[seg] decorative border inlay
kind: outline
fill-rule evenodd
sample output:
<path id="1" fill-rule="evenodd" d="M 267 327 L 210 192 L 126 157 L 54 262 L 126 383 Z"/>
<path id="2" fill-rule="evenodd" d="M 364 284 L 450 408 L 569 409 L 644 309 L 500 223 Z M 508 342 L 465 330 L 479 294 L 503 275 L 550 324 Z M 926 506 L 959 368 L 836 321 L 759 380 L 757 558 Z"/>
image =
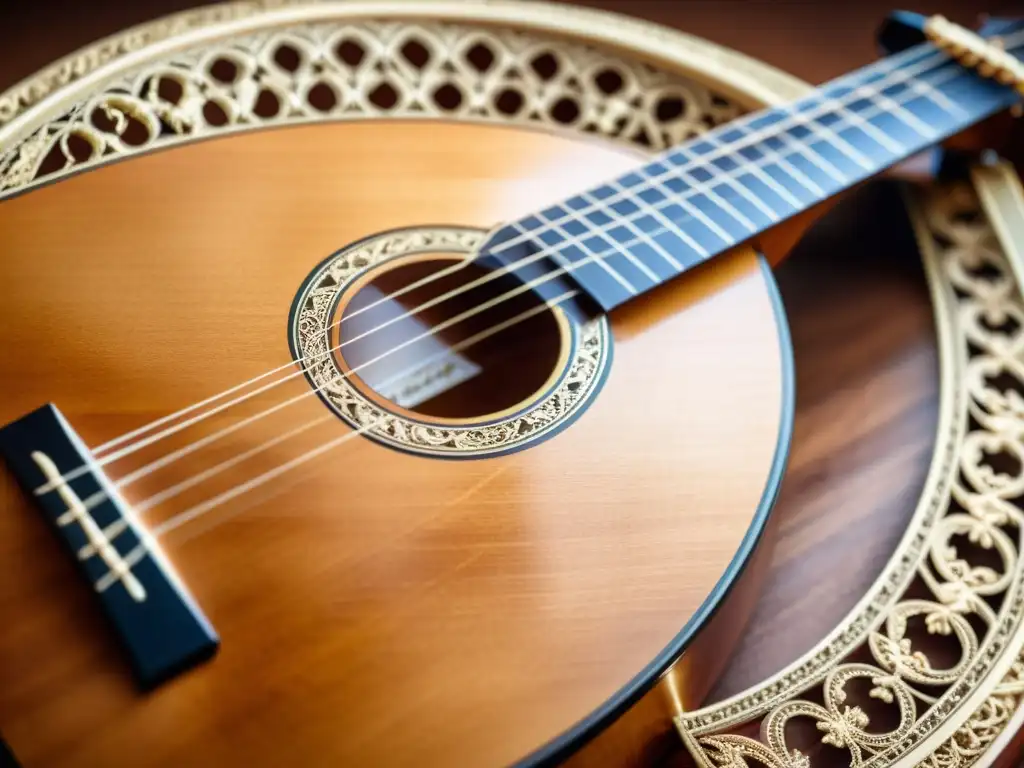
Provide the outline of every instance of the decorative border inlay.
<path id="1" fill-rule="evenodd" d="M 798 98 L 809 86 L 755 60 L 658 25 L 569 6 L 499 0 L 347 0 L 343 2 L 265 1 L 224 4 L 172 16 L 121 33 L 73 54 L 0 95 L 0 198 L 137 153 L 246 130 L 330 120 L 411 118 L 477 120 L 596 135 L 642 151 L 655 151 L 754 106 Z M 996 362 L 1007 363 L 1011 380 L 1019 382 L 1018 335 L 997 333 L 1001 316 L 1017 322 L 1024 314 L 992 238 L 961 190 L 959 216 L 930 217 L 920 239 L 935 306 L 943 387 L 933 462 L 920 500 L 897 551 L 862 601 L 817 647 L 779 674 L 735 698 L 679 717 L 682 736 L 703 766 L 805 766 L 803 757 L 785 746 L 784 719 L 803 716 L 821 725 L 822 741 L 844 748 L 864 765 L 889 765 L 929 744 L 940 727 L 959 730 L 937 742 L 926 766 L 968 766 L 990 744 L 1022 702 L 1022 663 L 1005 658 L 1018 621 L 1021 596 L 1015 569 L 1020 564 L 1019 511 L 1007 496 L 1023 482 L 1017 474 L 986 470 L 986 455 L 1005 452 L 1020 459 L 1020 397 L 985 383 Z M 869 675 L 875 702 L 894 709 L 899 725 L 890 734 L 874 734 L 845 683 Z M 950 665 L 935 667 L 918 635 L 922 621 L 927 635 L 955 640 L 961 654 Z M 407 34 L 439 57 L 425 69 L 401 64 L 397 55 Z M 361 43 L 368 64 L 350 63 L 332 43 L 348 35 Z M 999 667 L 1002 679 L 973 711 L 962 702 Z M 611 94 L 591 76 L 602 67 L 620 68 L 625 85 Z M 479 70 L 462 55 L 479 42 L 501 66 Z M 758 741 L 729 732 L 742 724 L 769 718 L 780 711 Z M 518 88 L 523 102 L 517 110 L 501 109 L 492 97 L 504 88 Z M 556 61 L 559 75 L 545 80 L 530 63 L 546 53 Z M 222 81 L 210 70 L 220 57 L 235 66 L 238 76 Z M 293 71 L 274 54 L 283 46 L 298 53 L 301 65 Z M 281 113 L 256 107 L 263 92 L 276 93 Z M 366 98 L 385 79 L 395 88 L 394 99 Z M 986 263 L 992 286 L 972 275 L 972 259 Z M 435 92 L 449 83 L 463 95 L 458 105 Z M 331 99 L 309 96 L 321 84 L 335 94 L 335 105 L 321 109 Z M 910 585 L 922 586 L 928 596 L 915 602 L 903 599 Z M 850 654 L 866 647 L 872 662 L 852 664 Z M 967 556 L 981 551 L 996 558 L 979 564 Z M 825 703 L 806 702 L 815 687 Z"/>
<path id="2" fill-rule="evenodd" d="M 941 482 L 934 485 L 921 526 L 912 526 L 892 562 L 913 564 L 913 579 L 905 583 L 895 604 L 877 611 L 863 644 L 850 647 L 832 637 L 812 658 L 830 657 L 824 678 L 771 697 L 772 682 L 731 700 L 677 717 L 677 726 L 699 766 L 741 768 L 758 763 L 773 768 L 807 768 L 810 757 L 788 743 L 784 727 L 791 718 L 804 717 L 816 725 L 820 743 L 846 751 L 851 767 L 892 765 L 920 747 L 952 720 L 963 719 L 960 729 L 931 753 L 922 764 L 938 768 L 964 768 L 984 752 L 1020 703 L 1022 662 L 1017 662 L 974 713 L 958 711 L 1008 652 L 1017 655 L 1024 614 L 1024 576 L 1021 565 L 1024 475 L 1024 300 L 1010 264 L 970 184 L 934 188 L 923 202 L 910 200 L 926 270 L 935 295 L 943 360 L 943 388 L 952 392 L 955 443 L 946 443 L 939 466 Z M 896 726 L 885 732 L 870 728 L 869 703 L 879 715 L 888 707 Z M 760 738 L 734 733 L 740 725 L 760 720 Z M 937 637 L 956 645 L 955 654 L 946 647 L 942 666 L 935 651 Z M 859 676 L 871 682 L 856 695 L 844 683 Z M 777 689 L 786 681 L 786 672 L 773 682 Z M 812 702 L 820 694 L 826 707 Z"/>
<path id="3" fill-rule="evenodd" d="M 661 150 L 739 115 L 739 106 L 696 82 L 579 43 L 557 42 L 523 31 L 426 22 L 364 20 L 351 23 L 306 24 L 183 50 L 164 60 L 127 71 L 0 154 L 0 196 L 131 155 L 242 130 L 336 120 L 433 118 L 536 125 L 573 133 L 592 133 L 646 150 Z M 25 95 L 1 95 L 0 104 L 23 104 Z"/>
<path id="4" fill-rule="evenodd" d="M 572 353 L 557 384 L 520 411 L 486 424 L 448 426 L 415 420 L 385 409 L 366 396 L 345 374 L 332 351 L 330 331 L 338 298 L 369 270 L 390 260 L 426 253 L 473 254 L 488 234 L 483 230 L 448 227 L 419 227 L 380 234 L 335 254 L 313 272 L 295 301 L 290 331 L 295 358 L 307 360 L 303 366 L 308 381 L 337 415 L 370 438 L 401 449 L 430 455 L 472 457 L 516 450 L 558 431 L 579 415 L 599 388 L 609 364 L 611 343 L 607 318 L 602 316 L 578 326 L 570 321 Z"/>

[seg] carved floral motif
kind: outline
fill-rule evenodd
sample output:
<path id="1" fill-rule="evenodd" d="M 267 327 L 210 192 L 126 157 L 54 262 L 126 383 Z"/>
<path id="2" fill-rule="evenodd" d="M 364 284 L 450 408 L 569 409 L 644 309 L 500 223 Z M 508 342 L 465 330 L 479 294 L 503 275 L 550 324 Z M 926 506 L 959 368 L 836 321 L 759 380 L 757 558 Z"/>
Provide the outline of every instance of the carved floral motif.
<path id="1" fill-rule="evenodd" d="M 916 578 L 907 584 L 902 597 L 866 627 L 865 642 L 840 653 L 833 638 L 810 661 L 832 656 L 821 682 L 811 679 L 774 700 L 764 696 L 765 689 L 679 717 L 676 723 L 698 765 L 726 768 L 785 767 L 809 764 L 809 757 L 787 744 L 785 722 L 798 715 L 816 721 L 820 743 L 842 750 L 850 766 L 888 766 L 923 743 L 965 702 L 1024 624 L 1024 576 L 1021 572 L 1021 532 L 1024 486 L 1024 301 L 1009 264 L 969 185 L 935 189 L 923 203 L 922 248 L 933 281 L 945 294 L 938 328 L 955 342 L 952 375 L 943 378 L 957 390 L 955 420 L 965 428 L 962 438 L 947 445 L 953 464 L 943 465 L 940 442 L 939 468 L 949 482 L 937 484 L 931 506 L 942 514 L 925 518 L 916 538 L 904 543 L 888 570 L 910 565 Z M 1024 697 L 1024 660 L 1020 661 L 952 737 L 932 752 L 922 764 L 931 768 L 965 768 L 973 763 L 1006 725 Z M 898 726 L 881 732 L 866 712 L 869 699 L 899 708 Z M 762 719 L 759 739 L 728 733 L 739 724 Z M 859 676 L 870 679 L 871 686 L 853 698 L 843 683 Z M 851 657 L 867 648 L 873 663 L 854 662 Z M 807 698 L 816 692 L 824 697 L 824 708 Z M 940 663 L 935 641 L 946 639 Z"/>

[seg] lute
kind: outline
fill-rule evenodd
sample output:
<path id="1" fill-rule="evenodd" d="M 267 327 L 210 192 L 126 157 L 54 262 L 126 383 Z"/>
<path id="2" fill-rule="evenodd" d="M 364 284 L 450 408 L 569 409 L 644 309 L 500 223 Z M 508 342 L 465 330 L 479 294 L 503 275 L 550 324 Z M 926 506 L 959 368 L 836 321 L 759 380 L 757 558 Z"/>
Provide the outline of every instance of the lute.
<path id="1" fill-rule="evenodd" d="M 1019 104 L 1024 23 L 989 20 L 978 37 L 939 19 L 896 13 L 881 32 L 889 55 L 786 106 L 754 112 L 642 162 L 546 136 L 456 123 L 345 124 L 274 130 L 146 153 L 11 195 L 0 205 L 5 355 L 0 403 L 0 449 L 5 465 L 0 511 L 0 606 L 9 623 L 0 639 L 0 730 L 24 765 L 492 765 L 570 761 L 603 765 L 638 759 L 671 728 L 671 715 L 703 697 L 738 633 L 767 548 L 763 544 L 788 449 L 794 393 L 785 319 L 770 272 L 812 219 L 850 188 Z M 128 138 L 132 113 L 106 110 L 94 119 Z M 513 182 L 532 168 L 556 169 L 524 186 Z"/>

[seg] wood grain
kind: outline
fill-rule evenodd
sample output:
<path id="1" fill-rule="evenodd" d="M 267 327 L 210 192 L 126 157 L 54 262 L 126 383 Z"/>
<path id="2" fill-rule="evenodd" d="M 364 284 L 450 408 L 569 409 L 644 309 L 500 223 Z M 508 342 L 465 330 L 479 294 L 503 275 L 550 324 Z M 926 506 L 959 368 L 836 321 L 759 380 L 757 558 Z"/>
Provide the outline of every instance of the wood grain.
<path id="1" fill-rule="evenodd" d="M 778 273 L 791 323 L 797 362 L 797 417 L 792 458 L 778 509 L 780 532 L 774 559 L 752 625 L 714 695 L 719 697 L 741 690 L 775 671 L 813 645 L 850 608 L 879 571 L 904 526 L 923 479 L 935 424 L 936 369 L 931 313 L 916 250 L 902 223 L 901 200 L 890 187 L 877 184 L 841 204 L 813 229 Z M 819 82 L 873 59 L 873 30 L 892 4 L 877 0 L 848 3 L 763 2 L 757 0 L 666 2 L 651 0 L 593 0 L 584 4 L 628 13 L 682 29 L 762 59 L 811 82 Z M 162 0 L 145 3 L 111 2 L 98 7 L 62 0 L 21 5 L 16 11 L 5 11 L 0 83 L 9 84 L 77 46 L 136 22 L 197 4 L 188 0 Z M 978 9 L 972 0 L 936 0 L 927 9 L 969 23 Z M 984 9 L 994 14 L 1021 14 L 1021 3 L 989 1 Z"/>
<path id="2" fill-rule="evenodd" d="M 571 428 L 533 447 L 477 461 L 430 460 L 358 438 L 200 520 L 159 540 L 223 639 L 217 659 L 146 696 L 137 695 L 106 633 L 98 630 L 86 585 L 70 577 L 39 516 L 7 482 L 0 503 L 0 614 L 20 617 L 17 631 L 0 636 L 0 717 L 6 737 L 28 765 L 109 765 L 144 749 L 148 765 L 311 765 L 505 765 L 527 756 L 600 707 L 663 651 L 724 577 L 756 517 L 775 456 L 781 420 L 783 352 L 760 260 L 748 249 L 644 296 L 611 318 L 615 363 L 598 397 Z M 13 420 L 45 399 L 55 401 L 88 445 L 95 445 L 288 361 L 287 310 L 309 270 L 339 247 L 396 227 L 443 221 L 479 227 L 514 219 L 634 165 L 632 153 L 535 131 L 474 124 L 394 121 L 317 125 L 214 139 L 117 163 L 5 201 L 0 207 L 3 365 L 0 424 Z M 124 488 L 130 505 L 324 414 L 302 377 L 110 465 L 114 480 L 189 442 L 244 423 L 246 427 Z M 207 480 L 144 515 L 149 527 L 351 431 L 334 419 Z M 693 703 L 708 681 L 694 673 L 680 683 L 679 697 Z M 254 422 L 242 421 L 294 399 L 288 408 Z"/>

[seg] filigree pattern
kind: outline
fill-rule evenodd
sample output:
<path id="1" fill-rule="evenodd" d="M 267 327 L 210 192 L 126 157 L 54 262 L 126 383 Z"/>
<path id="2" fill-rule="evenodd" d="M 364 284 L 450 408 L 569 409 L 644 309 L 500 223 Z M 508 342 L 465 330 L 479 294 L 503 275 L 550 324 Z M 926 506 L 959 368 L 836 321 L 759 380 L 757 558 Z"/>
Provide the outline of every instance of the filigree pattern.
<path id="1" fill-rule="evenodd" d="M 486 233 L 479 229 L 447 228 L 416 228 L 382 234 L 349 249 L 343 249 L 318 269 L 296 301 L 297 308 L 291 332 L 297 357 L 307 360 L 303 367 L 313 388 L 322 394 L 339 416 L 370 437 L 403 449 L 424 453 L 472 456 L 517 449 L 559 428 L 580 411 L 597 390 L 609 359 L 609 332 L 607 319 L 602 316 L 575 329 L 574 353 L 559 384 L 520 412 L 487 424 L 454 427 L 421 423 L 384 409 L 366 397 L 344 373 L 332 353 L 329 331 L 337 298 L 368 268 L 402 256 L 435 252 L 473 256 Z"/>
<path id="2" fill-rule="evenodd" d="M 753 103 L 798 96 L 806 86 L 758 63 L 654 25 L 616 18 L 614 25 L 569 6 L 521 6 L 501 0 L 465 5 L 467 16 L 499 9 L 504 24 L 395 20 L 394 1 L 380 0 L 380 20 L 354 19 L 349 4 L 298 0 L 247 0 L 178 14 L 122 33 L 56 63 L 0 97 L 0 197 L 134 153 L 232 132 L 297 122 L 373 118 L 450 118 L 522 124 L 599 136 L 641 148 L 657 149 L 738 114 L 737 99 Z M 778 715 L 759 741 L 727 732 L 732 726 L 760 718 L 764 729 L 774 711 L 813 720 L 821 737 L 869 765 L 895 762 L 950 713 L 1006 649 L 1021 609 L 1018 582 L 1019 467 L 1024 370 L 1019 351 L 1024 314 L 1013 279 L 967 188 L 942 192 L 960 202 L 931 201 L 934 215 L 924 236 L 940 256 L 924 255 L 937 305 L 944 380 L 966 383 L 946 391 L 933 465 L 924 493 L 898 552 L 857 609 L 807 657 L 742 697 L 686 715 L 679 724 L 684 739 L 703 766 L 809 768 L 809 758 L 786 746 Z M 991 743 L 1024 699 L 1022 660 L 955 735 L 926 760 L 930 768 L 970 765 Z M 833 673 L 860 646 L 867 647 L 875 663 L 862 665 L 874 701 L 899 711 L 899 726 L 877 743 L 873 713 L 840 684 L 825 706 L 783 708 L 817 685 L 823 693 L 841 679 Z M 240 19 L 249 31 L 190 43 L 194 31 Z M 959 652 L 939 663 L 920 640 L 921 634 L 954 642 Z M 917 602 L 901 599 L 915 577 L 932 596 Z M 304 7 L 301 23 L 287 14 L 265 16 L 267 8 Z M 530 29 L 543 21 L 548 29 L 575 30 L 556 39 Z M 161 56 L 140 56 L 157 41 L 173 42 Z M 728 81 L 730 97 L 724 99 L 703 83 Z M 372 420 L 372 408 L 355 405 L 353 419 Z M 426 444 L 445 439 L 427 429 L 418 436 Z M 412 0 L 418 14 L 438 3 Z M 905 722 L 912 711 L 919 715 L 908 731 Z"/>
<path id="3" fill-rule="evenodd" d="M 786 744 L 785 721 L 800 716 L 816 720 L 821 742 L 846 752 L 850 766 L 886 765 L 917 747 L 958 709 L 1004 651 L 1024 619 L 1024 580 L 1021 573 L 1021 498 L 1024 494 L 1024 420 L 1020 403 L 1024 384 L 1024 303 L 1010 267 L 969 185 L 936 191 L 924 207 L 928 215 L 921 228 L 922 249 L 946 292 L 947 317 L 960 348 L 956 357 L 965 376 L 945 379 L 962 391 L 960 418 L 967 428 L 941 500 L 942 516 L 934 521 L 915 561 L 916 586 L 886 612 L 884 623 L 868 632 L 866 645 L 874 664 L 853 663 L 852 654 L 836 655 L 821 686 L 825 707 L 810 702 L 811 686 L 763 711 L 750 696 L 729 704 L 727 724 L 712 728 L 708 711 L 681 716 L 677 722 L 694 757 L 705 766 L 803 766 L 808 757 Z M 930 755 L 928 765 L 946 768 L 968 766 L 992 741 L 1020 703 L 1019 663 L 1013 673 L 951 739 Z M 879 733 L 868 714 L 865 698 L 899 706 L 899 725 L 888 733 Z M 848 701 L 840 680 L 868 676 L 872 687 L 858 699 Z M 727 732 L 736 722 L 763 716 L 760 740 Z M 938 663 L 935 639 L 947 640 L 943 664 Z"/>
<path id="4" fill-rule="evenodd" d="M 738 115 L 738 106 L 692 81 L 576 43 L 555 42 L 520 32 L 446 24 L 368 21 L 355 24 L 314 24 L 250 36 L 181 53 L 129 73 L 78 104 L 59 120 L 49 122 L 0 156 L 0 192 L 22 188 L 56 175 L 182 141 L 250 128 L 312 121 L 426 117 L 540 124 L 564 131 L 595 133 L 645 148 L 662 149 Z M 37 95 L 21 91 L 4 96 L 7 113 Z M 122 41 L 126 46 L 143 45 L 145 39 Z M 231 13 L 250 12 L 242 5 Z M 103 59 L 105 48 L 92 55 Z"/>
<path id="5" fill-rule="evenodd" d="M 97 69 L 101 66 L 154 43 L 182 34 L 190 30 L 249 16 L 266 8 L 283 5 L 287 0 L 263 0 L 263 2 L 240 2 L 225 4 L 179 13 L 111 37 L 63 59 L 0 95 L 0 125 L 4 125 L 24 110 L 33 106 L 51 94 Z"/>
<path id="6" fill-rule="evenodd" d="M 918 764 L 919 768 L 966 768 L 979 760 L 1008 725 L 1014 714 L 1024 703 L 1024 660 L 1013 663 L 1010 671 L 982 704 L 952 736 Z"/>

